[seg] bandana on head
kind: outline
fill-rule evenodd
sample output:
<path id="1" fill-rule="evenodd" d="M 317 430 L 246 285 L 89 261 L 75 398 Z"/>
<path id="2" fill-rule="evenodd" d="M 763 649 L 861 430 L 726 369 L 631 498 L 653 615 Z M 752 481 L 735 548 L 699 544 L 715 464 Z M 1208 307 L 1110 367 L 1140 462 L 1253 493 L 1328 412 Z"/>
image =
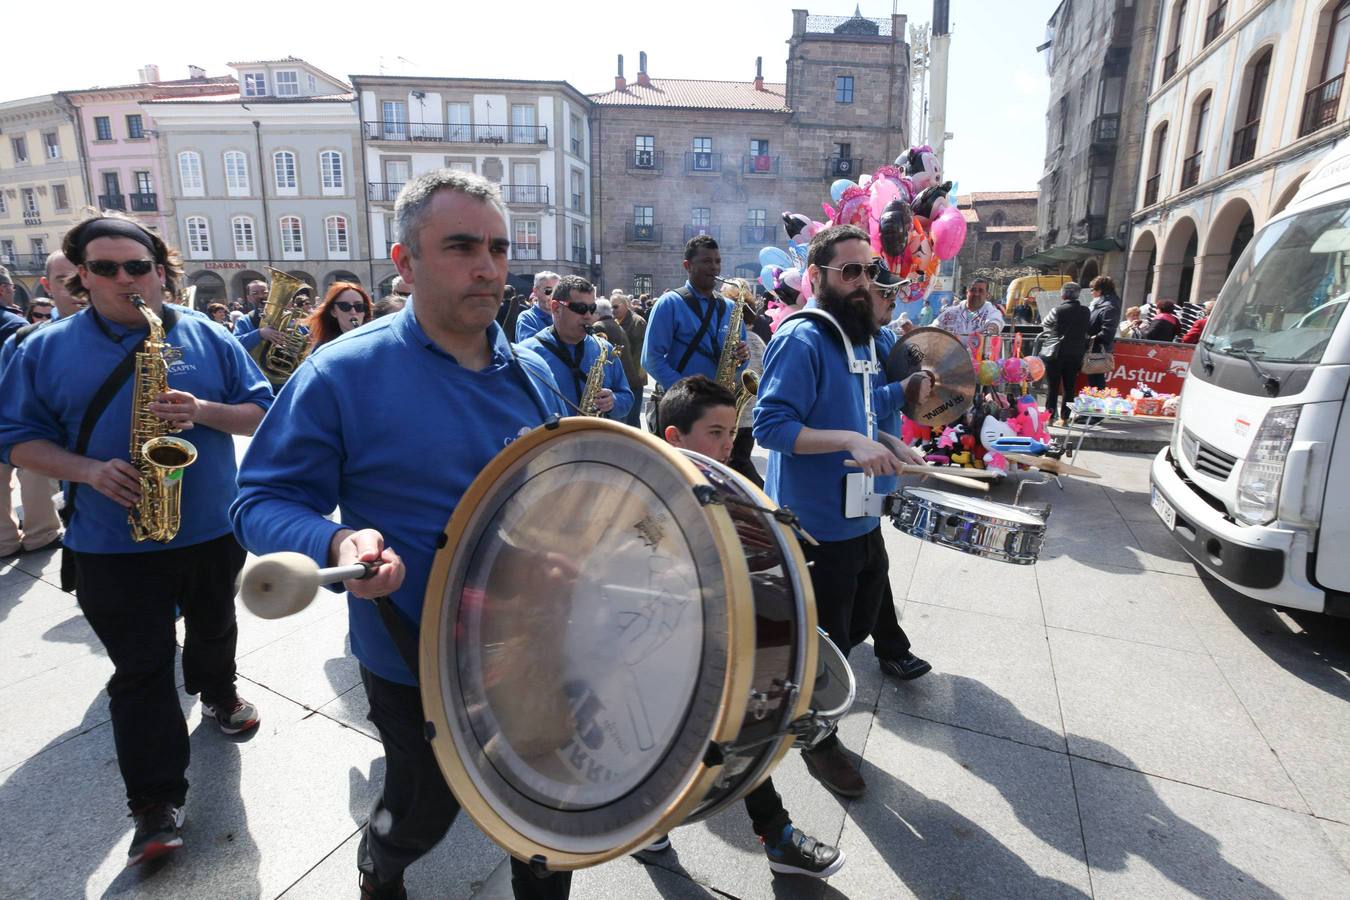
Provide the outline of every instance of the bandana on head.
<path id="1" fill-rule="evenodd" d="M 114 237 L 131 239 L 143 245 L 158 263 L 158 254 L 153 239 L 143 228 L 133 222 L 113 217 L 104 217 L 92 220 L 81 228 L 71 248 L 78 256 L 80 263 L 85 260 L 85 249 L 91 240 L 102 237 Z"/>

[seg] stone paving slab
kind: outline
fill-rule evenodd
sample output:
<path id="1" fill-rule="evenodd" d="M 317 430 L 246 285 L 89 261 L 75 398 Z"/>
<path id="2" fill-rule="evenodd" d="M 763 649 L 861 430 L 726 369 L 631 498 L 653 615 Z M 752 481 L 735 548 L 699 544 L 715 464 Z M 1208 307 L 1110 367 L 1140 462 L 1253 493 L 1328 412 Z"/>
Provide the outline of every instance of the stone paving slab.
<path id="1" fill-rule="evenodd" d="M 1341 857 L 1345 866 L 1350 870 L 1350 825 L 1321 819 L 1319 824 Z"/>
<path id="2" fill-rule="evenodd" d="M 67 608 L 42 616 L 23 618 L 15 622 L 6 622 L 0 632 L 0 688 L 10 686 L 39 674 L 55 669 L 72 660 L 102 649 L 98 639 L 78 609 Z"/>
<path id="3" fill-rule="evenodd" d="M 1184 606 L 1169 593 L 1164 577 L 1154 572 L 1100 565 L 1089 565 L 1067 557 L 1060 557 L 1037 564 L 1036 575 L 1047 626 L 1201 653 L 1205 648 L 1185 612 Z"/>
<path id="4" fill-rule="evenodd" d="M 954 549 L 931 543 L 922 543 L 907 599 L 923 603 L 980 613 L 1039 625 L 1044 622 L 1034 567 L 1011 565 L 962 553 Z M 924 650 L 915 649 L 922 656 Z"/>
<path id="5" fill-rule="evenodd" d="M 108 721 L 108 697 L 104 689 L 114 667 L 104 653 L 86 653 L 64 664 L 0 689 L 0 772 Z M 33 715 L 34 710 L 40 710 L 42 715 Z"/>
<path id="6" fill-rule="evenodd" d="M 311 709 L 320 708 L 360 683 L 359 662 L 350 653 L 347 618 L 345 612 L 313 620 L 306 627 L 237 657 L 237 669 L 240 674 L 268 687 Z"/>
<path id="7" fill-rule="evenodd" d="M 78 605 L 73 594 L 63 592 L 55 585 L 37 578 L 10 565 L 0 571 L 0 624 L 23 621 L 28 619 L 49 617 L 58 613 L 77 609 Z"/>
<path id="8" fill-rule="evenodd" d="M 1220 897 L 1271 900 L 1278 898 L 1350 897 L 1350 873 L 1314 817 L 1227 795 L 1077 758 L 1072 762 L 1096 898 Z"/>

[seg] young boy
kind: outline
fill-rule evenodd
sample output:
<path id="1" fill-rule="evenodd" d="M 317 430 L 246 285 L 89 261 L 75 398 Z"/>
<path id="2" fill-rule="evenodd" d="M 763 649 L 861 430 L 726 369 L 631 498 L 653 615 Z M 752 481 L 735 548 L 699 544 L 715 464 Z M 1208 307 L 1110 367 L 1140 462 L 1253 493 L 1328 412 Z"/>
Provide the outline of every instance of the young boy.
<path id="1" fill-rule="evenodd" d="M 660 403 L 659 414 L 665 440 L 673 446 L 697 452 L 723 463 L 729 461 L 736 432 L 737 419 L 733 394 L 702 374 L 678 380 L 665 394 Z M 772 871 L 826 879 L 841 869 L 846 859 L 843 851 L 817 840 L 794 827 L 770 778 L 744 798 L 755 833 L 761 838 Z M 662 836 L 646 849 L 662 850 L 669 846 L 668 836 Z"/>

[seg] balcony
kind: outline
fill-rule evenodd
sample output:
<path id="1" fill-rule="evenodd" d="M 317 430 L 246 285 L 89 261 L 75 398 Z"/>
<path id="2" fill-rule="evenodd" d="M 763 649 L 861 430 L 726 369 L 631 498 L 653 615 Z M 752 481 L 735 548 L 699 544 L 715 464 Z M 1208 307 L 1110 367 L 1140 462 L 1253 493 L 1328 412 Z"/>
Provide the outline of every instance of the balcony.
<path id="1" fill-rule="evenodd" d="M 1161 173 L 1156 173 L 1148 178 L 1146 182 L 1143 205 L 1146 207 L 1152 205 L 1158 201 Z"/>
<path id="2" fill-rule="evenodd" d="M 701 235 L 709 235 L 716 241 L 720 242 L 721 238 L 720 226 L 714 225 L 699 225 L 687 224 L 683 226 L 683 240 L 686 242 L 695 237 Z"/>
<path id="3" fill-rule="evenodd" d="M 1227 4 L 1226 0 L 1221 0 L 1206 19 L 1203 46 L 1207 46 L 1215 40 L 1222 32 L 1225 24 Z"/>
<path id="4" fill-rule="evenodd" d="M 541 125 L 438 123 L 412 123 L 389 121 L 367 121 L 363 123 L 366 140 L 396 142 L 500 145 L 504 144 L 537 146 L 549 144 L 548 126 Z"/>
<path id="5" fill-rule="evenodd" d="M 1185 190 L 1199 183 L 1203 151 L 1198 151 L 1185 159 L 1182 168 L 1180 189 Z"/>
<path id="6" fill-rule="evenodd" d="M 658 173 L 663 171 L 664 161 L 664 152 L 655 150 L 641 150 L 629 149 L 626 155 L 626 167 L 628 172 L 647 173 Z"/>
<path id="7" fill-rule="evenodd" d="M 99 195 L 99 208 L 105 210 L 113 210 L 124 211 L 127 209 L 126 198 L 124 194 L 119 193 L 111 194 Z"/>
<path id="8" fill-rule="evenodd" d="M 1180 47 L 1175 47 L 1170 52 L 1165 55 L 1163 63 L 1163 82 L 1170 80 L 1176 73 L 1178 68 Z"/>
<path id="9" fill-rule="evenodd" d="M 649 243 L 660 244 L 662 240 L 662 226 L 651 224 L 642 224 L 628 223 L 626 227 L 626 240 L 630 243 Z"/>
<path id="10" fill-rule="evenodd" d="M 1119 137 L 1120 114 L 1102 114 L 1097 116 L 1093 123 L 1092 140 L 1098 143 L 1115 143 Z"/>
<path id="11" fill-rule="evenodd" d="M 742 170 L 744 174 L 755 175 L 777 175 L 780 171 L 780 157 L 776 155 L 757 155 L 749 154 L 744 156 Z"/>
<path id="12" fill-rule="evenodd" d="M 1230 164 L 1230 168 L 1238 166 L 1249 161 L 1255 157 L 1260 119 L 1258 118 L 1239 129 L 1235 130 Z"/>
<path id="13" fill-rule="evenodd" d="M 158 211 L 157 194 L 152 192 L 144 192 L 142 193 L 133 193 L 129 194 L 130 205 L 133 212 L 154 212 Z"/>
<path id="14" fill-rule="evenodd" d="M 394 203 L 405 182 L 371 182 L 367 184 L 368 200 L 373 202 Z"/>
<path id="15" fill-rule="evenodd" d="M 573 248 L 571 254 L 571 263 L 585 266 L 589 264 L 589 255 L 587 249 L 583 248 Z"/>
<path id="16" fill-rule="evenodd" d="M 691 173 L 719 173 L 722 168 L 722 154 L 709 151 L 690 151 L 685 153 L 685 171 Z"/>
<path id="17" fill-rule="evenodd" d="M 1303 137 L 1329 125 L 1335 121 L 1339 107 L 1344 79 L 1343 74 L 1326 81 L 1306 92 L 1300 125 L 1299 137 Z"/>
<path id="18" fill-rule="evenodd" d="M 854 179 L 863 169 L 863 159 L 856 157 L 832 157 L 827 160 L 826 177 Z"/>
<path id="19" fill-rule="evenodd" d="M 537 261 L 541 259 L 540 249 L 538 245 L 512 245 L 511 250 L 511 256 L 513 260 L 532 261 Z"/>
<path id="20" fill-rule="evenodd" d="M 777 225 L 741 225 L 740 230 L 740 236 L 741 244 L 747 246 L 760 246 L 778 243 Z"/>
<path id="21" fill-rule="evenodd" d="M 549 202 L 549 186 L 537 184 L 522 184 L 512 185 L 502 184 L 500 188 L 504 201 L 509 204 L 520 205 L 532 205 L 547 206 Z"/>
<path id="22" fill-rule="evenodd" d="M 46 253 L 29 253 L 27 254 L 20 254 L 0 256 L 0 264 L 8 268 L 12 273 L 21 274 L 40 274 L 45 273 L 46 259 Z"/>

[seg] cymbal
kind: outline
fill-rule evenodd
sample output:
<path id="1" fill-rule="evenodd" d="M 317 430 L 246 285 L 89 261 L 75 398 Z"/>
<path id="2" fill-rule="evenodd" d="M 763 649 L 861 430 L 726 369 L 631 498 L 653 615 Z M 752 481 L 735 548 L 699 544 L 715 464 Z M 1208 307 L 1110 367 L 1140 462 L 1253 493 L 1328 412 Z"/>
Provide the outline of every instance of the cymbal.
<path id="1" fill-rule="evenodd" d="M 920 327 L 912 330 L 897 343 L 886 362 L 886 371 L 889 381 L 898 380 L 921 368 L 933 371 L 938 379 L 927 400 L 914 406 L 912 419 L 922 425 L 941 427 L 956 421 L 972 407 L 976 394 L 976 380 L 970 353 L 959 339 L 947 331 L 934 327 Z"/>
<path id="2" fill-rule="evenodd" d="M 1073 465 L 1050 457 L 1034 456 L 1017 453 L 1003 453 L 1006 459 L 1056 475 L 1071 475 L 1088 478 L 1101 479 L 1101 475 L 1091 470 Z"/>

